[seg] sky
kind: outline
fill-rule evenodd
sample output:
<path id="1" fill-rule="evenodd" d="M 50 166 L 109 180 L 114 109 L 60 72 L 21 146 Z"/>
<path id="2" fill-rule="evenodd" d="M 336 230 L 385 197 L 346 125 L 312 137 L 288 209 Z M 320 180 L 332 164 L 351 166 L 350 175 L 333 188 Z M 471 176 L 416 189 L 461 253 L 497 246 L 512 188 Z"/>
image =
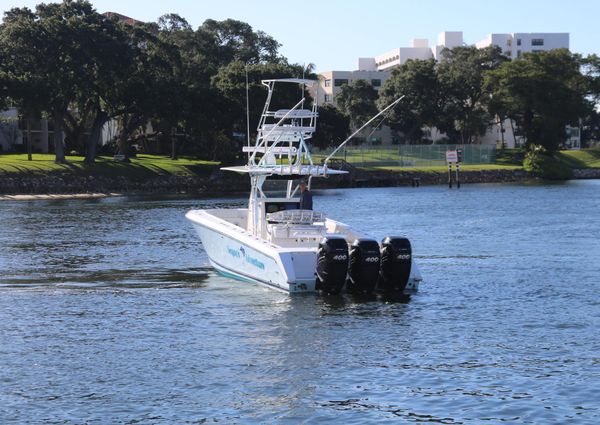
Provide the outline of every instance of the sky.
<path id="1" fill-rule="evenodd" d="M 231 18 L 247 22 L 256 30 L 262 30 L 281 43 L 280 53 L 293 63 L 303 64 L 314 63 L 318 72 L 333 70 L 356 70 L 359 57 L 372 57 L 398 47 L 408 47 L 412 38 L 427 38 L 431 47 L 437 43 L 437 33 L 444 31 L 462 31 L 465 43 L 472 44 L 483 39 L 490 33 L 537 32 L 569 32 L 571 51 L 585 55 L 593 53 L 600 54 L 600 0 L 501 0 L 497 1 L 437 0 L 319 0 L 288 1 L 276 0 L 171 0 L 167 1 L 137 0 L 91 0 L 98 12 L 114 11 L 142 21 L 155 21 L 163 14 L 176 13 L 185 18 L 194 29 L 207 19 L 223 20 Z M 0 0 L 0 12 L 15 7 L 34 8 L 41 0 Z"/>

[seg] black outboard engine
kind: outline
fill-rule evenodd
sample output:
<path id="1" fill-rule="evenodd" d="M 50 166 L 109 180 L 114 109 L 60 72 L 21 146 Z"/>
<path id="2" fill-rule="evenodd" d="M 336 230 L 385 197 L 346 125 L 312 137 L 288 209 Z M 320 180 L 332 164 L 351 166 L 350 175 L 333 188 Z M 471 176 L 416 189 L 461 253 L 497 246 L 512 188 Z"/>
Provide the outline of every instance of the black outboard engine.
<path id="1" fill-rule="evenodd" d="M 348 281 L 347 291 L 357 294 L 369 294 L 373 292 L 379 278 L 380 262 L 380 247 L 376 240 L 368 238 L 361 238 L 355 240 L 351 246 L 349 256 Z"/>
<path id="2" fill-rule="evenodd" d="M 383 238 L 381 250 L 380 287 L 386 292 L 403 292 L 408 282 L 411 270 L 412 256 L 412 251 L 410 241 L 404 237 L 388 237 Z"/>
<path id="3" fill-rule="evenodd" d="M 348 265 L 348 245 L 344 237 L 338 236 L 327 236 L 322 239 L 318 246 L 316 271 L 317 277 L 317 287 L 328 293 L 339 293 L 342 289 L 346 280 Z"/>

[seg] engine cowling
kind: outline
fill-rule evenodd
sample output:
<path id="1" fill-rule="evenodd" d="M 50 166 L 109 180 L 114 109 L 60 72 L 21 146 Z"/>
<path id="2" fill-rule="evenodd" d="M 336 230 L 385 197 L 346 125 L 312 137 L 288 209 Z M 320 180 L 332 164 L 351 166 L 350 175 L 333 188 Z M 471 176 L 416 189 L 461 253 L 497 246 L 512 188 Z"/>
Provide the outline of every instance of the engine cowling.
<path id="1" fill-rule="evenodd" d="M 350 248 L 349 255 L 348 280 L 347 291 L 358 294 L 369 294 L 373 292 L 378 281 L 380 268 L 380 247 L 376 240 L 368 238 L 361 238 L 354 241 Z"/>
<path id="2" fill-rule="evenodd" d="M 382 290 L 389 292 L 403 292 L 408 282 L 410 276 L 412 260 L 412 251 L 410 241 L 404 237 L 392 237 L 388 236 L 383 239 L 381 249 L 380 285 Z"/>
<path id="3" fill-rule="evenodd" d="M 345 283 L 348 269 L 348 245 L 344 237 L 338 236 L 328 236 L 323 238 L 319 244 L 317 254 L 317 265 L 316 270 L 318 287 L 328 293 L 339 293 L 342 289 Z"/>

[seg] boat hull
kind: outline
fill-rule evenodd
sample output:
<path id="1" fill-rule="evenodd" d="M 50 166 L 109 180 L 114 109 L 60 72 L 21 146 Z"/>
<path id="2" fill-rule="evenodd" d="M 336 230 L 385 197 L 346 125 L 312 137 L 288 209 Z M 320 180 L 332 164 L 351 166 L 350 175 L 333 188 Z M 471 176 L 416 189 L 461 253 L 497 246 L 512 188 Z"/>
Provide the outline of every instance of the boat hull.
<path id="1" fill-rule="evenodd" d="M 257 283 L 280 291 L 296 293 L 315 291 L 315 279 L 314 274 L 316 258 L 316 249 L 290 250 L 282 250 L 271 244 L 254 237 L 240 228 L 235 229 L 221 222 L 207 211 L 191 211 L 186 215 L 192 222 L 213 267 L 222 274 L 244 281 Z"/>
<path id="2" fill-rule="evenodd" d="M 256 283 L 277 290 L 289 293 L 310 293 L 316 291 L 316 278 L 315 274 L 317 254 L 317 247 L 311 248 L 284 248 L 277 246 L 253 236 L 242 228 L 213 215 L 210 210 L 194 210 L 187 213 L 186 217 L 191 221 L 201 241 L 211 264 L 217 271 L 224 275 L 241 281 Z M 422 277 L 413 259 L 411 274 L 404 293 L 413 294 L 417 292 Z"/>

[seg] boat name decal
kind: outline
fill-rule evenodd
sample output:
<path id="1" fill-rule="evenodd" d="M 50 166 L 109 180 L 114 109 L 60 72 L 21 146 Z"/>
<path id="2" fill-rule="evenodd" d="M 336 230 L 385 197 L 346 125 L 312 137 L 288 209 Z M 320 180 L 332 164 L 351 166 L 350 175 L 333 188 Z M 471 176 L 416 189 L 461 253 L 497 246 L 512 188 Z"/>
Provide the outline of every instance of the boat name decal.
<path id="1" fill-rule="evenodd" d="M 246 253 L 245 249 L 242 246 L 238 249 L 234 249 L 227 246 L 227 251 L 230 256 L 237 258 L 244 258 L 247 263 L 252 265 L 262 270 L 266 269 L 264 263 Z"/>

